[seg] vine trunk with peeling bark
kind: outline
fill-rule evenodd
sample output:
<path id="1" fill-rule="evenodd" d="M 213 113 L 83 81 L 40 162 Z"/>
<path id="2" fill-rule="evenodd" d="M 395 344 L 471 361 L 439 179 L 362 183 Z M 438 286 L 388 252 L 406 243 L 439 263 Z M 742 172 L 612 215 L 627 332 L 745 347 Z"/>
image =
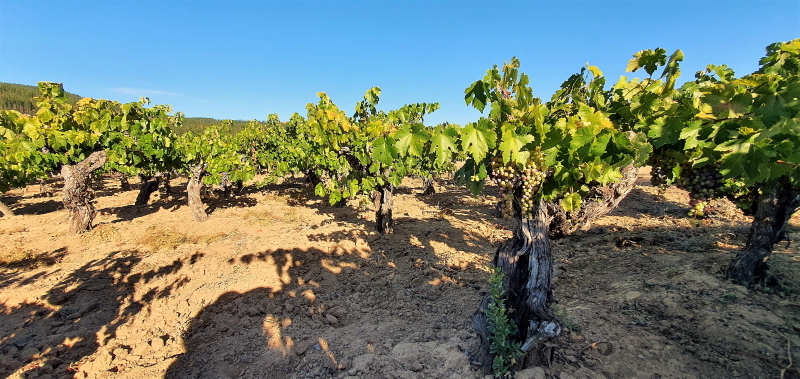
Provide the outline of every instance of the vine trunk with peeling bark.
<path id="1" fill-rule="evenodd" d="M 0 214 L 1 214 L 5 217 L 12 217 L 15 215 L 14 214 L 10 208 L 1 201 L 0 202 Z"/>
<path id="2" fill-rule="evenodd" d="M 192 167 L 190 170 L 190 177 L 187 188 L 188 205 L 192 215 L 196 221 L 201 222 L 206 221 L 208 218 L 204 205 L 201 199 L 202 178 L 206 175 L 206 165 L 201 164 Z"/>
<path id="3" fill-rule="evenodd" d="M 135 201 L 135 205 L 145 205 L 148 203 L 151 196 L 155 191 L 157 191 L 162 178 L 160 175 L 144 175 L 140 175 L 140 183 L 139 192 Z"/>
<path id="4" fill-rule="evenodd" d="M 786 233 L 786 228 L 790 219 L 800 206 L 800 189 L 794 188 L 785 178 L 777 183 L 772 189 L 762 189 L 757 198 L 751 226 L 745 247 L 730 262 L 727 273 L 728 277 L 738 283 L 748 286 L 760 281 L 765 285 L 770 285 L 768 278 L 768 262 L 775 244 L 783 240 L 788 240 Z"/>
<path id="5" fill-rule="evenodd" d="M 83 233 L 92 230 L 92 222 L 96 214 L 96 210 L 92 203 L 93 193 L 90 188 L 91 176 L 92 172 L 102 167 L 108 159 L 105 151 L 98 151 L 92 153 L 84 160 L 74 165 L 64 165 L 61 169 L 61 173 L 64 180 L 63 199 L 63 203 L 69 214 L 68 218 L 69 230 L 72 233 Z"/>

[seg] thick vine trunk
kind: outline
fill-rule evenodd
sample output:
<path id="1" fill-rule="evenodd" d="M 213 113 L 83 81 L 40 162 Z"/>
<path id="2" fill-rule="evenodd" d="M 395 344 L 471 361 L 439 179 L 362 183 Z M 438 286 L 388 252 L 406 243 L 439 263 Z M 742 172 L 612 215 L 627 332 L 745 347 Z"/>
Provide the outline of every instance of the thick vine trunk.
<path id="1" fill-rule="evenodd" d="M 778 184 L 771 190 L 764 189 L 758 196 L 751 226 L 745 247 L 730 262 L 727 274 L 730 279 L 748 287 L 765 279 L 768 267 L 768 260 L 775 244 L 786 238 L 785 231 L 788 222 L 800 206 L 800 189 L 792 188 L 787 180 L 780 180 Z"/>
<path id="2" fill-rule="evenodd" d="M 159 175 L 149 176 L 151 175 L 139 175 L 141 182 L 139 189 L 139 193 L 135 202 L 135 205 L 145 205 L 148 203 L 151 196 L 154 192 L 158 190 L 161 178 Z"/>
<path id="3" fill-rule="evenodd" d="M 39 185 L 39 196 L 44 197 L 51 197 L 53 196 L 53 192 L 49 184 L 48 184 L 46 179 L 37 179 L 37 181 Z"/>
<path id="4" fill-rule="evenodd" d="M 120 189 L 123 191 L 128 191 L 132 190 L 131 186 L 125 175 L 117 171 L 111 171 L 110 173 L 112 177 L 119 180 L 120 184 Z"/>
<path id="5" fill-rule="evenodd" d="M 504 275 L 503 288 L 506 292 L 506 307 L 510 310 L 509 319 L 515 323 L 519 332 L 516 340 L 523 344 L 523 352 L 534 352 L 534 359 L 538 359 L 546 341 L 560 334 L 561 329 L 550 306 L 553 300 L 551 281 L 553 263 L 548 231 L 549 221 L 547 204 L 541 200 L 534 210 L 532 219 L 520 219 L 514 237 L 502 244 L 495 253 L 494 265 L 502 270 Z M 480 358 L 485 365 L 491 366 L 489 354 L 489 332 L 485 311 L 489 303 L 490 295 L 486 296 L 473 317 L 473 325 L 482 338 L 483 354 Z"/>
<path id="6" fill-rule="evenodd" d="M 62 166 L 61 173 L 64 179 L 63 200 L 64 207 L 69 211 L 69 229 L 71 233 L 83 233 L 91 230 L 96 211 L 92 203 L 93 194 L 89 187 L 92 172 L 104 165 L 107 160 L 107 156 L 104 150 L 93 153 L 79 163 L 74 165 L 66 165 Z"/>
<path id="7" fill-rule="evenodd" d="M 220 187 L 222 191 L 223 198 L 229 198 L 232 192 L 233 183 L 230 181 L 229 174 L 228 172 L 225 172 L 221 173 L 221 180 Z"/>
<path id="8" fill-rule="evenodd" d="M 393 232 L 393 188 L 390 184 L 376 187 L 376 188 L 373 194 L 373 199 L 376 210 L 376 228 L 378 232 L 384 234 Z"/>
<path id="9" fill-rule="evenodd" d="M 202 186 L 202 179 L 206 174 L 206 165 L 198 165 L 190 168 L 190 179 L 187 186 L 188 205 L 192 214 L 196 221 L 201 222 L 205 221 L 209 218 L 204 209 L 204 205 L 202 202 L 200 194 Z"/>
<path id="10" fill-rule="evenodd" d="M 11 217 L 15 216 L 11 210 L 10 208 L 0 201 L 0 214 L 1 214 L 5 217 Z"/>
<path id="11" fill-rule="evenodd" d="M 549 228 L 551 238 L 560 238 L 570 235 L 576 231 L 588 229 L 593 221 L 605 215 L 617 207 L 620 203 L 635 186 L 638 175 L 638 168 L 632 164 L 621 170 L 622 178 L 618 181 L 605 186 L 597 186 L 590 189 L 590 193 L 584 200 L 580 210 L 568 213 L 561 207 L 559 202 L 548 203 L 548 210 L 552 218 Z"/>
<path id="12" fill-rule="evenodd" d="M 423 196 L 428 196 L 436 193 L 436 191 L 434 185 L 434 180 L 431 178 L 423 178 L 423 187 L 424 189 L 422 193 Z"/>
<path id="13" fill-rule="evenodd" d="M 163 175 L 163 180 L 164 195 L 168 195 L 172 193 L 172 191 L 170 183 L 171 177 L 171 173 L 169 172 L 164 172 Z"/>

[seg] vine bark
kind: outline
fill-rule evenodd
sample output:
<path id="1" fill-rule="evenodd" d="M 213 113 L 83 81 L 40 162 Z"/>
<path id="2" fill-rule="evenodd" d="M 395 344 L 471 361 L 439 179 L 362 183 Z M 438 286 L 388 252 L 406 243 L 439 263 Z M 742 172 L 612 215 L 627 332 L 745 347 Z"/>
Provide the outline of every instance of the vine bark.
<path id="1" fill-rule="evenodd" d="M 63 191 L 63 203 L 65 207 L 69 212 L 68 222 L 70 233 L 83 233 L 92 230 L 92 222 L 96 214 L 96 210 L 92 203 L 93 193 L 90 188 L 91 177 L 91 173 L 104 165 L 107 160 L 107 156 L 105 151 L 98 151 L 92 153 L 84 160 L 74 165 L 64 165 L 61 169 L 61 173 L 65 183 Z"/>
<path id="2" fill-rule="evenodd" d="M 202 185 L 202 179 L 206 174 L 207 164 L 202 164 L 191 167 L 190 172 L 190 179 L 187 185 L 188 205 L 193 216 L 196 221 L 201 222 L 205 221 L 209 218 L 205 211 L 200 194 Z"/>
<path id="3" fill-rule="evenodd" d="M 754 284 L 763 281 L 767 278 L 768 260 L 775 244 L 786 238 L 785 231 L 788 222 L 800 206 L 800 190 L 791 186 L 788 179 L 784 178 L 771 190 L 766 189 L 759 193 L 755 204 L 756 208 L 754 214 L 746 245 L 730 262 L 727 273 L 728 277 L 736 282 L 749 287 Z"/>

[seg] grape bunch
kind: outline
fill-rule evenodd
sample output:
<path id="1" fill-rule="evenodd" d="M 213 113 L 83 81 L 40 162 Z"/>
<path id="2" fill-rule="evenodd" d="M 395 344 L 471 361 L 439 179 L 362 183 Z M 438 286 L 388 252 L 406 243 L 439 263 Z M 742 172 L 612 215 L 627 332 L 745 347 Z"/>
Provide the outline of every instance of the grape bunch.
<path id="1" fill-rule="evenodd" d="M 704 217 L 706 213 L 706 207 L 708 204 L 708 202 L 704 200 L 700 200 L 692 199 L 689 204 L 693 208 L 688 212 L 688 216 L 693 217 Z"/>
<path id="2" fill-rule="evenodd" d="M 651 184 L 655 187 L 665 187 L 669 185 L 673 170 L 678 164 L 677 158 L 674 152 L 664 149 L 659 149 L 650 156 L 648 163 L 652 168 L 651 173 Z"/>
<path id="3" fill-rule="evenodd" d="M 523 217 L 532 218 L 532 214 L 534 206 L 534 198 L 545 178 L 546 174 L 546 167 L 543 155 L 538 147 L 535 151 L 531 152 L 529 159 L 522 171 L 521 179 L 522 181 L 522 192 L 521 209 Z"/>
<path id="4" fill-rule="evenodd" d="M 522 167 L 514 162 L 510 162 L 507 164 L 502 163 L 502 158 L 498 156 L 491 159 L 491 177 L 494 183 L 501 187 L 501 213 L 504 218 L 509 218 L 515 215 L 514 206 L 515 190 L 519 187 L 521 194 L 521 198 L 520 202 L 522 215 L 527 218 L 532 217 L 532 212 L 534 204 L 534 198 L 546 175 L 544 156 L 539 148 L 534 151 L 532 151 L 528 160 Z"/>
<path id="5" fill-rule="evenodd" d="M 490 165 L 492 181 L 496 184 L 501 187 L 501 211 L 503 218 L 511 218 L 514 214 L 513 205 L 514 193 L 514 189 L 520 182 L 520 176 L 515 163 L 504 164 L 501 157 L 496 156 L 491 159 Z"/>
<path id="6" fill-rule="evenodd" d="M 681 164 L 681 177 L 675 182 L 679 187 L 689 192 L 691 200 L 690 203 L 693 207 L 689 212 L 689 216 L 703 217 L 705 214 L 705 208 L 709 200 L 721 196 L 722 189 L 725 185 L 725 180 L 719 170 L 718 164 L 707 165 L 699 168 L 693 168 L 690 163 L 686 162 Z"/>

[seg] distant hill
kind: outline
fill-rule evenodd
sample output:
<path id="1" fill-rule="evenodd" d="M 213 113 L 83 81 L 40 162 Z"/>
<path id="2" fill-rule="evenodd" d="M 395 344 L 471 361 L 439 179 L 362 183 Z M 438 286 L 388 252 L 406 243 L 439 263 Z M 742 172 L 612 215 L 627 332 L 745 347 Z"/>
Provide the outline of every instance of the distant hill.
<path id="1" fill-rule="evenodd" d="M 37 86 L 18 84 L 0 82 L 0 110 L 14 110 L 26 114 L 32 115 L 36 113 L 37 108 L 33 97 L 39 96 L 39 91 Z M 217 125 L 221 124 L 223 120 L 203 117 L 185 117 L 183 126 L 175 129 L 176 133 L 182 134 L 188 131 L 199 132 L 212 125 Z M 249 123 L 249 121 L 239 120 L 233 120 L 232 131 L 236 133 Z M 66 91 L 69 103 L 74 105 L 83 97 Z"/>
<path id="2" fill-rule="evenodd" d="M 33 98 L 40 94 L 37 86 L 7 83 L 0 82 L 0 110 L 14 110 L 22 113 L 31 115 L 36 113 L 37 108 Z M 66 92 L 70 104 L 75 104 L 82 97 L 72 93 Z"/>

